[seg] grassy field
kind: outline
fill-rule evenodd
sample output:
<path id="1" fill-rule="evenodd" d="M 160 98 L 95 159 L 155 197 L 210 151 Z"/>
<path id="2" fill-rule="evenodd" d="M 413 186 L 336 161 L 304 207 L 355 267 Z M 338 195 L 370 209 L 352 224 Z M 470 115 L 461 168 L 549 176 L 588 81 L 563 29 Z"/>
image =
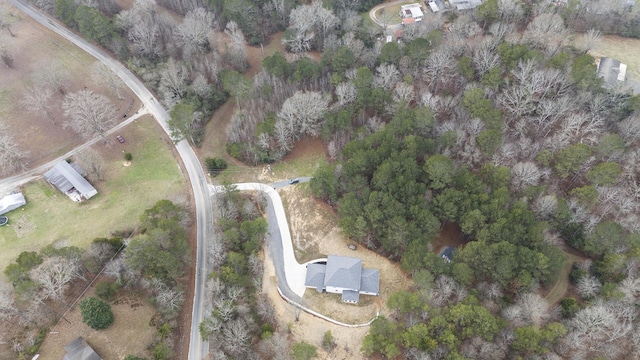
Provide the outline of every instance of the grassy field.
<path id="1" fill-rule="evenodd" d="M 0 264 L 8 264 L 24 251 L 35 251 L 47 245 L 60 241 L 64 244 L 85 247 L 96 237 L 108 237 L 114 231 L 135 228 L 142 212 L 153 205 L 156 201 L 165 198 L 185 201 L 187 192 L 184 179 L 169 148 L 171 144 L 159 136 L 160 130 L 149 117 L 133 123 L 123 130 L 122 134 L 127 140 L 125 144 L 109 145 L 99 144 L 93 147 L 102 154 L 106 161 L 104 181 L 91 181 L 98 190 L 98 194 L 87 202 L 76 203 L 43 180 L 32 182 L 23 189 L 27 202 L 26 206 L 8 214 L 10 221 L 9 225 L 0 228 Z M 132 152 L 133 160 L 130 166 L 124 166 L 123 151 Z"/>
<path id="2" fill-rule="evenodd" d="M 636 81 L 640 81 L 640 39 L 626 38 L 613 35 L 608 35 L 606 36 L 602 36 L 600 40 L 589 52 L 593 57 L 609 57 L 617 59 L 623 63 L 627 64 L 627 77 Z M 574 38 L 573 43 L 577 45 L 581 44 L 583 40 L 583 36 L 579 35 Z"/>

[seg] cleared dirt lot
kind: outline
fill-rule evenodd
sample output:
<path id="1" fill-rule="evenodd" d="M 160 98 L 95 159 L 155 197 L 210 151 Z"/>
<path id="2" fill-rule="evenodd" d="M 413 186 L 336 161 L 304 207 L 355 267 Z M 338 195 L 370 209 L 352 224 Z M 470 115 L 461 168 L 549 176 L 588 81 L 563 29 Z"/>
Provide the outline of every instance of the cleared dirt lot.
<path id="1" fill-rule="evenodd" d="M 114 323 L 107 329 L 98 331 L 92 329 L 82 322 L 82 317 L 78 306 L 64 316 L 66 320 L 61 319 L 57 325 L 51 328 L 49 333 L 39 352 L 41 360 L 59 360 L 65 355 L 64 347 L 81 335 L 97 353 L 104 359 L 122 359 L 127 355 L 145 356 L 145 347 L 151 340 L 156 330 L 152 323 L 155 311 L 147 302 L 143 294 L 127 293 L 120 296 L 111 303 L 115 319 Z M 90 291 L 87 296 L 94 295 Z"/>

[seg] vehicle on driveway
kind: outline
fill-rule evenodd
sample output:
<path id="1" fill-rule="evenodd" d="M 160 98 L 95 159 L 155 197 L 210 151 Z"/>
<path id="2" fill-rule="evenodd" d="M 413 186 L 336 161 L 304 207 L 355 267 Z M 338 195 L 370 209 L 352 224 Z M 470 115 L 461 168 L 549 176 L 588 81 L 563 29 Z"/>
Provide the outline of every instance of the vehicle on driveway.
<path id="1" fill-rule="evenodd" d="M 116 139 L 117 139 L 119 143 L 124 143 L 125 141 L 125 140 L 122 136 L 118 135 L 117 134 Z"/>
<path id="2" fill-rule="evenodd" d="M 288 183 L 291 184 L 295 184 L 299 183 L 300 179 L 299 181 L 299 178 L 292 178 L 294 179 L 289 179 Z"/>

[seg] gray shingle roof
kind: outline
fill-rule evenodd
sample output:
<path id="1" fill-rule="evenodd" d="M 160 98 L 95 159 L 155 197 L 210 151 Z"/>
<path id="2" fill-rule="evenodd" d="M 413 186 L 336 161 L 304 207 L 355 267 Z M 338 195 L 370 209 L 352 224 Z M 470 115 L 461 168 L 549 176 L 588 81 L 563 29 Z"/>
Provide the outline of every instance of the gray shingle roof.
<path id="1" fill-rule="evenodd" d="M 360 291 L 363 292 L 370 293 L 379 294 L 379 278 L 380 274 L 379 270 L 366 268 L 363 268 L 362 271 L 361 284 Z"/>
<path id="2" fill-rule="evenodd" d="M 318 292 L 322 292 L 325 288 L 324 285 L 326 266 L 325 264 L 312 263 L 307 265 L 307 269 L 305 281 L 305 286 L 310 287 L 314 287 Z"/>
<path id="3" fill-rule="evenodd" d="M 82 337 L 78 337 L 78 338 L 65 347 L 66 353 L 62 360 L 102 360 L 100 356 L 94 351 Z"/>
<path id="4" fill-rule="evenodd" d="M 97 191 L 81 174 L 85 173 L 80 166 L 74 163 L 73 166 L 63 160 L 60 162 L 53 168 L 45 173 L 44 175 L 47 180 L 65 194 L 74 188 L 86 199 L 88 199 L 97 194 Z"/>
<path id="5" fill-rule="evenodd" d="M 449 246 L 447 247 L 445 247 L 440 253 L 440 257 L 449 262 L 453 260 L 454 248 Z"/>
<path id="6" fill-rule="evenodd" d="M 339 288 L 349 289 L 359 291 L 361 278 L 362 267 L 362 263 L 361 259 L 341 256 L 329 255 L 327 260 L 326 273 L 324 283 L 325 287 L 329 286 Z"/>
<path id="7" fill-rule="evenodd" d="M 624 82 L 625 78 L 626 69 L 626 65 L 615 59 L 612 58 L 602 57 L 598 65 L 598 76 L 604 79 L 604 85 L 610 88 L 615 87 L 620 83 Z"/>
<path id="8" fill-rule="evenodd" d="M 344 290 L 342 294 L 342 301 L 344 302 L 357 303 L 359 300 L 359 295 L 360 295 L 358 291 Z"/>

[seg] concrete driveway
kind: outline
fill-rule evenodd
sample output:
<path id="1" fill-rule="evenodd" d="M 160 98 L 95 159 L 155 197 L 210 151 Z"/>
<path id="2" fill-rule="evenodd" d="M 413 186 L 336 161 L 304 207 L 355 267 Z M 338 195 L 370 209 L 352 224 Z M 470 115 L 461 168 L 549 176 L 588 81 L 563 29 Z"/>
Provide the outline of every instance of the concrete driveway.
<path id="1" fill-rule="evenodd" d="M 267 246 L 275 268 L 278 286 L 284 295 L 292 300 L 299 302 L 304 294 L 305 286 L 306 266 L 297 262 L 294 252 L 287 220 L 280 196 L 274 188 L 274 184 L 280 187 L 294 185 L 286 181 L 269 184 L 253 183 L 244 183 L 234 184 L 237 190 L 242 191 L 260 191 L 267 196 L 268 204 L 267 211 L 268 233 L 269 233 Z M 212 194 L 225 191 L 223 186 L 208 185 Z M 299 178 L 300 182 L 309 181 L 310 178 Z"/>

